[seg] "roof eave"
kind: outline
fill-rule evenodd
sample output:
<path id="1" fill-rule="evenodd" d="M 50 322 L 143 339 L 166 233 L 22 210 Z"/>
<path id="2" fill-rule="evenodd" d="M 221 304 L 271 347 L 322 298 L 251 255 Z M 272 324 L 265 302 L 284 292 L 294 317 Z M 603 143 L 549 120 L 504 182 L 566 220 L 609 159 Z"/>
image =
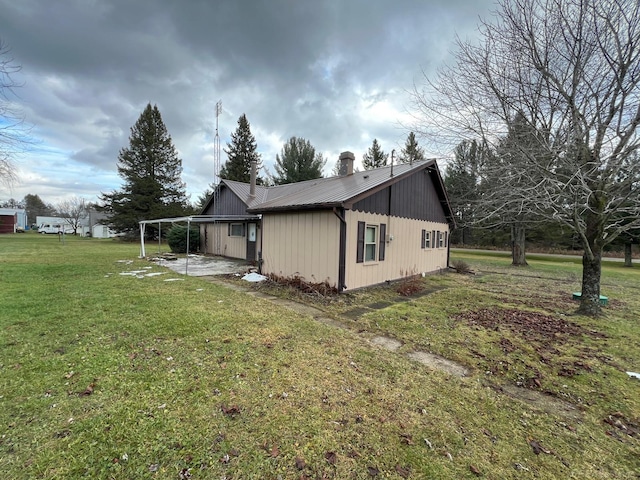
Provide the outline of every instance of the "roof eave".
<path id="1" fill-rule="evenodd" d="M 344 203 L 340 202 L 323 202 L 323 203 L 296 205 L 277 206 L 273 207 L 262 208 L 258 206 L 247 209 L 247 212 L 252 213 L 261 213 L 284 212 L 289 211 L 312 210 L 322 210 L 331 209 L 335 207 L 342 207 Z"/>

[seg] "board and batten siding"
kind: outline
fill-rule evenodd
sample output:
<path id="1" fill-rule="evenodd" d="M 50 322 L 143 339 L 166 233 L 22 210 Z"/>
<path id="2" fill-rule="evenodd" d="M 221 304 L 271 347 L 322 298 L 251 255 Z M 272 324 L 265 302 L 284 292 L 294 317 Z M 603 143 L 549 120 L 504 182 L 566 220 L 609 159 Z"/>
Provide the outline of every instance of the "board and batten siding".
<path id="1" fill-rule="evenodd" d="M 390 185 L 383 189 L 353 204 L 352 210 L 370 213 L 376 213 L 398 217 L 446 223 L 446 219 L 440 199 L 437 193 L 436 188 L 428 170 L 422 170 L 410 176 Z"/>
<path id="2" fill-rule="evenodd" d="M 262 218 L 262 274 L 273 274 L 286 277 L 301 276 L 306 282 L 317 283 L 327 282 L 331 286 L 338 286 L 339 239 L 340 233 L 340 221 L 332 211 L 308 211 L 310 212 L 279 213 L 264 214 Z"/>
<path id="3" fill-rule="evenodd" d="M 241 201 L 224 183 L 220 188 L 219 196 L 217 203 L 209 205 L 207 209 L 201 213 L 207 215 L 246 215 L 246 204 Z"/>
<path id="4" fill-rule="evenodd" d="M 244 259 L 246 258 L 246 233 L 244 237 L 233 237 L 229 236 L 229 223 L 208 223 L 201 225 L 200 237 L 201 249 L 205 254 L 221 255 L 226 257 Z M 259 230 L 257 241 L 260 242 Z"/>
<path id="5" fill-rule="evenodd" d="M 447 248 L 422 248 L 422 230 L 446 232 L 448 239 L 449 225 L 445 222 L 438 222 L 410 219 L 378 214 L 358 212 L 351 210 L 345 212 L 347 223 L 346 264 L 345 279 L 346 289 L 349 290 L 382 283 L 389 280 L 397 280 L 408 276 L 437 271 L 447 267 Z M 385 244 L 384 261 L 357 262 L 358 240 L 358 222 L 378 226 L 385 223 L 386 236 L 394 238 Z"/>

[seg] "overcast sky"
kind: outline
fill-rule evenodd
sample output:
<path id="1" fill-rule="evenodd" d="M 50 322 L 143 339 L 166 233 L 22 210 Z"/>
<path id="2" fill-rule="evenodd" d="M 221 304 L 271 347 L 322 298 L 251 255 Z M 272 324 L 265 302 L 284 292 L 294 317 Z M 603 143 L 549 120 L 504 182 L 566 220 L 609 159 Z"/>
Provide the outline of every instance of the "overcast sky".
<path id="1" fill-rule="evenodd" d="M 475 36 L 479 16 L 488 17 L 494 0 L 67 0 L 0 0 L 0 39 L 11 48 L 10 55 L 23 70 L 14 78 L 24 84 L 16 92 L 27 124 L 32 126 L 33 147 L 17 161 L 19 181 L 11 190 L 0 186 L 0 201 L 37 193 L 45 202 L 54 204 L 73 195 L 94 202 L 99 194 L 122 187 L 116 170 L 118 150 L 129 145 L 130 130 L 148 102 L 157 105 L 182 160 L 187 191 L 194 202 L 213 180 L 215 104 L 220 99 L 224 110 L 218 119 L 221 144 L 224 149 L 241 113 L 247 115 L 266 169 L 274 174 L 273 164 L 284 143 L 292 136 L 304 137 L 328 159 L 325 173 L 329 175 L 341 151 L 354 151 L 358 163 L 376 137 L 385 152 L 401 149 L 408 133 L 406 129 L 409 92 L 415 83 L 423 83 L 422 72 L 431 73 L 447 60 L 456 34 L 464 38 Z"/>

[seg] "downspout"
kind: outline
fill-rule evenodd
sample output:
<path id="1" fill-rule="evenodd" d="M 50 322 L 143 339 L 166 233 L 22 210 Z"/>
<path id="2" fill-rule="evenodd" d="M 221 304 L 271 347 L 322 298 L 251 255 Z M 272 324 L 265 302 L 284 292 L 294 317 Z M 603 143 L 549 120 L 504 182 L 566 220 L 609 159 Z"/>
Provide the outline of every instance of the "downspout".
<path id="1" fill-rule="evenodd" d="M 264 247 L 263 240 L 263 216 L 261 213 L 259 216 L 259 223 L 256 224 L 259 225 L 260 235 L 260 249 L 258 252 L 258 273 L 262 275 L 262 269 L 263 259 L 262 252 Z"/>
<path id="2" fill-rule="evenodd" d="M 333 212 L 340 221 L 339 255 L 338 268 L 338 292 L 341 293 L 347 286 L 345 285 L 346 265 L 346 243 L 347 232 L 346 230 L 347 224 L 344 216 L 345 212 L 344 208 L 337 209 L 339 208 L 334 207 Z"/>

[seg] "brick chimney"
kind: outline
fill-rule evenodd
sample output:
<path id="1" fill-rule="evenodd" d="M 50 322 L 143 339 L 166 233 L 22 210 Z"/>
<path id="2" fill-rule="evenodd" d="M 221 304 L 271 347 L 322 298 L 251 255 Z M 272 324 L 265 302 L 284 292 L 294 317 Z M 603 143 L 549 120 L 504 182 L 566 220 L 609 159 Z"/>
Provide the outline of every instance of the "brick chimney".
<path id="1" fill-rule="evenodd" d="M 339 159 L 340 164 L 339 169 L 339 176 L 348 176 L 353 174 L 353 166 L 355 159 L 355 155 L 349 151 L 345 151 L 340 154 Z"/>
<path id="2" fill-rule="evenodd" d="M 251 161 L 250 180 L 250 197 L 253 198 L 255 197 L 256 182 L 257 172 L 257 162 L 255 161 Z"/>

